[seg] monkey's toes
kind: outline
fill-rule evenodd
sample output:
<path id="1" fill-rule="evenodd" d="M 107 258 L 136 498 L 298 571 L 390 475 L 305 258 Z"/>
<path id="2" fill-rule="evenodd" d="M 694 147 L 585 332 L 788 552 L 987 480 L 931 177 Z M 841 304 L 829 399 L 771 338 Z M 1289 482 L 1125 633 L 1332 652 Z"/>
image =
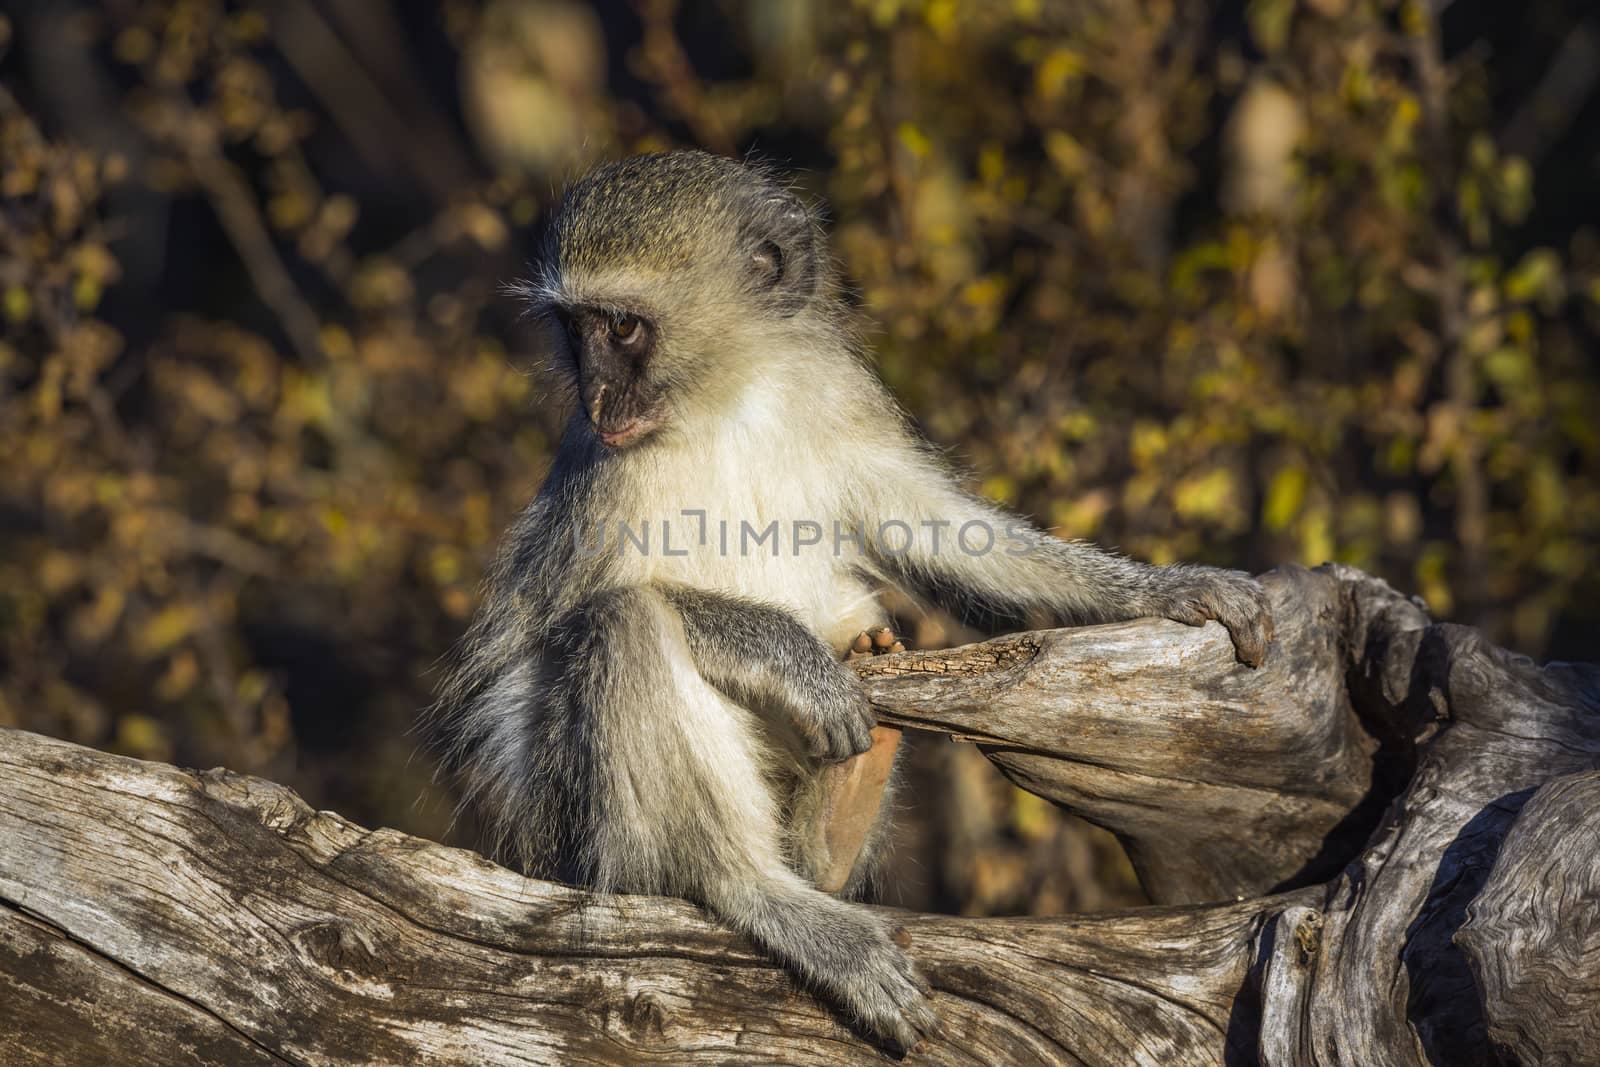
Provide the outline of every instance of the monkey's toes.
<path id="1" fill-rule="evenodd" d="M 845 657 L 847 662 L 872 656 L 902 652 L 906 650 L 905 644 L 897 638 L 889 626 L 879 626 L 860 632 L 851 642 Z"/>
<path id="2" fill-rule="evenodd" d="M 862 1029 L 906 1052 L 915 1049 L 924 1038 L 936 1036 L 939 1031 L 938 1019 L 928 999 L 929 987 L 904 953 L 876 951 L 869 957 L 865 969 L 848 998 L 848 1005 Z"/>

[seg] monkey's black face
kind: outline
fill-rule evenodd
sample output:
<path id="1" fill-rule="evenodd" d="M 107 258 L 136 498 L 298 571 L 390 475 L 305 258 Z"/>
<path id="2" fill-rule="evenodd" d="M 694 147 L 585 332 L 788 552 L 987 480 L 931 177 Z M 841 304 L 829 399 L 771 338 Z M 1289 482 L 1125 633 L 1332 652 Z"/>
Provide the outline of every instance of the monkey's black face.
<path id="1" fill-rule="evenodd" d="M 661 389 L 650 373 L 656 338 L 654 323 L 639 314 L 579 306 L 555 312 L 565 331 L 565 341 L 578 391 L 579 402 L 597 436 L 607 446 L 620 449 L 644 439 L 661 424 L 662 416 Z"/>

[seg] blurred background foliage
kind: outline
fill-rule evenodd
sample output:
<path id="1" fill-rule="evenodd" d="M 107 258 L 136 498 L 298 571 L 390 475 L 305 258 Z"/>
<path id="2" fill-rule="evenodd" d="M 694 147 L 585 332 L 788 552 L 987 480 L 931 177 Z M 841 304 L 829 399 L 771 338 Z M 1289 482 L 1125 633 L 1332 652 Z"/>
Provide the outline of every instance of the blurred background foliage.
<path id="1" fill-rule="evenodd" d="M 882 373 L 934 440 L 953 449 L 983 491 L 1059 529 L 1156 560 L 1195 559 L 1262 570 L 1283 562 L 1351 561 L 1424 596 L 1433 610 L 1536 657 L 1595 658 L 1600 448 L 1600 16 L 1582 0 L 1503 4 L 1487 0 L 850 0 L 704 0 L 271 3 L 10 1 L 0 32 L 0 721 L 143 757 L 262 773 L 358 820 L 469 842 L 408 730 L 469 610 L 497 534 L 540 482 L 560 421 L 502 284 L 522 272 L 539 219 L 562 183 L 594 160 L 682 143 L 774 160 L 829 207 L 836 248 L 864 310 Z M 1140 899 L 1115 842 L 1003 783 L 971 749 L 928 739 L 916 745 L 890 900 L 979 914 L 1095 909 Z M 968 636 L 907 606 L 904 624 L 924 646 Z"/>

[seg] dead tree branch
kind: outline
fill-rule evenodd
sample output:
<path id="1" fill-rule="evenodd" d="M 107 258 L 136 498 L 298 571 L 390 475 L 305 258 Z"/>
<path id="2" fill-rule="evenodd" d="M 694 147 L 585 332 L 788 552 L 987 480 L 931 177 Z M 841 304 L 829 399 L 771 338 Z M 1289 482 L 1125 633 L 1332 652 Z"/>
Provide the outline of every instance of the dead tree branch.
<path id="1" fill-rule="evenodd" d="M 946 1029 L 906 1061 L 945 1064 L 1473 1064 L 1582 1062 L 1600 1043 L 1600 946 L 1592 919 L 1600 867 L 1600 668 L 1535 664 L 1489 645 L 1472 629 L 1433 623 L 1414 602 L 1349 567 L 1268 574 L 1280 635 L 1267 665 L 1255 672 L 1234 664 L 1224 632 L 1154 621 L 1024 634 L 961 649 L 859 661 L 885 719 L 974 741 L 1015 781 L 1117 831 L 1162 906 L 1115 914 L 1032 919 L 966 919 L 900 913 Z M 0 1060 L 9 1063 L 838 1064 L 884 1059 L 749 947 L 680 900 L 600 896 L 519 876 L 472 854 L 313 811 L 284 787 L 220 770 L 200 773 L 108 755 L 19 731 L 0 731 Z"/>

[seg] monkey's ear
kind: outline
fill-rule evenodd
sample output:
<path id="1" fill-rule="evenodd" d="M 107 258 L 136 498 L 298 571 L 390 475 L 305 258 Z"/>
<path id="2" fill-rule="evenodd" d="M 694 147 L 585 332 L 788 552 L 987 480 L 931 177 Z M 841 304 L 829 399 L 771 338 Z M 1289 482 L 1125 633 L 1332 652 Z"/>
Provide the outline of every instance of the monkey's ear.
<path id="1" fill-rule="evenodd" d="M 751 254 L 751 263 L 757 287 L 763 290 L 770 290 L 779 284 L 783 278 L 785 263 L 782 249 L 774 240 L 761 240 Z"/>
<path id="2" fill-rule="evenodd" d="M 753 229 L 747 242 L 751 282 L 758 291 L 773 294 L 783 315 L 793 315 L 802 309 L 813 295 L 817 282 L 817 238 L 810 215 L 799 201 L 789 195 L 769 199 L 763 206 L 758 226 Z"/>

